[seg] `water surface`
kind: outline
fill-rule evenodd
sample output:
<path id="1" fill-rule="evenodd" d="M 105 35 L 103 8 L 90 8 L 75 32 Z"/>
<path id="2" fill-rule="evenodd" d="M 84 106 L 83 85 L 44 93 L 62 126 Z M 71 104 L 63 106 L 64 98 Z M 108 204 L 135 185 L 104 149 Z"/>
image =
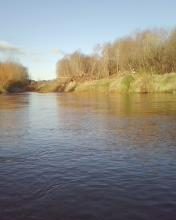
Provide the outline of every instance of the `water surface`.
<path id="1" fill-rule="evenodd" d="M 128 219 L 143 220 L 175 220 L 176 204 L 176 95 L 165 94 L 153 95 L 130 95 L 98 94 L 44 94 L 29 93 L 25 94 L 0 96 L 0 220 L 95 220 L 124 220 Z"/>

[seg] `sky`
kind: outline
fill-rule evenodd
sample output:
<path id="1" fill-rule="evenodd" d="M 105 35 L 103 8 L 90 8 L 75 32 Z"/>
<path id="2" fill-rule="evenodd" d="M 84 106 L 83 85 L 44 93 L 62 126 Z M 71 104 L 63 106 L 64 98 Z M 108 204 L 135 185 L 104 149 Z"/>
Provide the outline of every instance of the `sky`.
<path id="1" fill-rule="evenodd" d="M 27 67 L 31 78 L 37 80 L 46 79 L 52 79 L 56 77 L 56 64 L 63 56 L 71 53 L 77 50 L 90 55 L 97 44 L 102 44 L 113 41 L 136 31 L 153 28 L 163 28 L 170 29 L 176 27 L 176 0 L 0 0 L 0 60 L 13 60 L 21 63 Z"/>

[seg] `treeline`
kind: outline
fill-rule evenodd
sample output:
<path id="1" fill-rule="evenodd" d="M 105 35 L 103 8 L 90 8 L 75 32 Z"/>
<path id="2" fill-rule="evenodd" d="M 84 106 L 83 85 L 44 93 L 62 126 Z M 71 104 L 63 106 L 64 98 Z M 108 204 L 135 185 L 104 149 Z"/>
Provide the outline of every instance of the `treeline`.
<path id="1" fill-rule="evenodd" d="M 3 89 L 5 91 L 10 91 L 14 89 L 15 88 L 22 88 L 27 85 L 29 81 L 29 77 L 27 69 L 25 67 L 18 63 L 12 62 L 0 62 L 0 89 L 2 93 Z"/>
<path id="2" fill-rule="evenodd" d="M 136 33 L 131 36 L 126 37 L 115 41 L 115 42 L 106 44 L 101 47 L 98 52 L 91 55 L 87 55 L 80 53 L 82 52 L 77 51 L 70 55 L 65 56 L 62 60 L 58 61 L 57 66 L 57 74 L 59 78 L 63 78 L 88 79 L 98 79 L 108 77 L 117 74 L 125 72 L 144 72 L 161 74 L 173 72 L 176 72 L 176 30 L 168 32 L 164 30 L 148 30 Z"/>

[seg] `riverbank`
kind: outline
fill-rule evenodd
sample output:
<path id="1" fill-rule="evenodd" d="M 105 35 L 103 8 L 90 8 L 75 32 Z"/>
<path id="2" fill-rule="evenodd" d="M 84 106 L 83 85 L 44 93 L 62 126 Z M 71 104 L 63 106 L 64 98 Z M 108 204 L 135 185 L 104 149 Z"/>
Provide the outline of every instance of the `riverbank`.
<path id="1" fill-rule="evenodd" d="M 51 82 L 41 84 L 34 88 L 37 92 L 94 92 L 106 92 L 129 93 L 176 93 L 176 73 L 162 74 L 164 75 L 155 74 L 141 73 L 143 74 L 138 73 L 132 74 L 129 73 L 125 74 L 121 74 L 117 76 L 114 76 L 110 78 L 106 78 L 98 80 L 90 80 L 82 81 L 70 80 L 63 82 L 58 80 Z"/>
<path id="2" fill-rule="evenodd" d="M 176 73 L 172 73 L 160 75 L 156 74 L 147 74 L 143 73 L 143 74 L 123 74 L 112 78 L 108 78 L 99 80 L 89 81 L 82 83 L 78 84 L 75 89 L 75 92 L 92 91 L 108 92 L 129 93 L 176 93 Z"/>
<path id="3" fill-rule="evenodd" d="M 12 86 L 8 88 L 4 87 L 0 85 L 0 94 L 16 93 L 26 92 L 27 90 L 27 86 L 26 85 L 22 86 L 18 85 Z"/>
<path id="4" fill-rule="evenodd" d="M 141 73 L 125 73 L 107 78 L 96 80 L 76 80 L 71 79 L 63 80 L 59 79 L 50 81 L 33 82 L 24 89 L 23 87 L 23 92 L 26 91 L 45 93 L 56 92 L 107 92 L 112 93 L 110 92 L 125 93 L 176 93 L 176 73 L 170 73 L 161 75 L 157 74 Z M 7 93 L 7 91 L 2 87 L 0 87 L 0 93 Z M 17 88 L 10 92 L 20 92 Z"/>

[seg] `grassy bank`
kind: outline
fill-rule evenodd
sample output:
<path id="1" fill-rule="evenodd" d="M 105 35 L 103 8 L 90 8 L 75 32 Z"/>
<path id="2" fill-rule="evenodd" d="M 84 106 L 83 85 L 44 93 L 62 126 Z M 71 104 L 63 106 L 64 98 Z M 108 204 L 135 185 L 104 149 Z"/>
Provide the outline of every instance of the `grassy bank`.
<path id="1" fill-rule="evenodd" d="M 88 80 L 83 82 L 72 80 L 64 81 L 58 80 L 48 81 L 34 82 L 25 88 L 26 91 L 31 91 L 44 93 L 55 92 L 106 92 L 113 93 L 111 92 L 122 93 L 176 93 L 176 73 L 172 73 L 160 75 L 159 74 L 139 73 L 132 74 L 128 73 L 124 73 L 126 74 L 121 74 L 117 76 L 114 76 L 110 78 L 106 78 L 97 80 Z M 0 86 L 0 94 L 8 91 L 4 87 Z"/>
<path id="2" fill-rule="evenodd" d="M 75 81 L 76 85 L 72 90 L 77 92 L 90 91 L 108 92 L 131 93 L 158 93 L 163 92 L 176 93 L 176 64 L 175 60 L 176 54 L 176 29 L 168 31 L 163 29 L 154 29 L 152 30 L 145 30 L 141 32 L 136 32 L 133 34 L 99 46 L 92 54 L 88 55 L 83 53 L 78 50 L 69 55 L 67 54 L 57 62 L 57 72 L 58 80 L 61 78 L 69 78 Z M 70 91 L 68 88 L 66 91 Z"/>
<path id="3" fill-rule="evenodd" d="M 162 75 L 154 74 L 143 73 L 139 74 L 126 74 L 118 76 L 112 78 L 108 78 L 99 80 L 89 81 L 83 83 L 79 83 L 75 89 L 74 91 L 77 92 L 86 92 L 91 91 L 104 92 L 108 92 L 129 93 L 176 93 L 176 73 L 171 73 Z"/>
<path id="4" fill-rule="evenodd" d="M 76 82 L 70 80 L 66 81 L 62 80 L 50 80 L 48 81 L 42 81 L 34 82 L 29 85 L 28 84 L 27 90 L 29 91 L 33 91 L 43 93 L 60 92 L 70 92 L 74 90 L 76 86 Z"/>
<path id="5" fill-rule="evenodd" d="M 5 93 L 5 89 L 0 85 L 0 94 Z"/>
<path id="6" fill-rule="evenodd" d="M 96 80 L 88 80 L 84 81 L 68 80 L 66 81 L 58 80 L 43 82 L 37 82 L 31 86 L 31 91 L 42 92 L 42 93 L 51 92 L 102 92 L 133 93 L 176 93 L 176 73 L 162 74 L 164 75 L 145 73 L 134 73 L 136 74 L 128 73 L 124 73 L 117 76 L 110 77 L 102 79 Z"/>

